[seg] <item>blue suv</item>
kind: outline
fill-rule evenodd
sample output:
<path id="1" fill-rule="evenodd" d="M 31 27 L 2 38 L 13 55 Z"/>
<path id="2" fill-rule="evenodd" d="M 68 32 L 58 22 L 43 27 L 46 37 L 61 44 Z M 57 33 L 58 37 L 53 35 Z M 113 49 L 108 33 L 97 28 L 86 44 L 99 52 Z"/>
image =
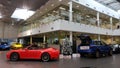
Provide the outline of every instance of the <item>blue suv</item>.
<path id="1" fill-rule="evenodd" d="M 81 56 L 90 55 L 92 55 L 96 57 L 97 58 L 98 58 L 102 55 L 105 54 L 103 55 L 108 55 L 112 56 L 112 48 L 108 45 L 102 41 L 97 41 L 93 40 L 88 36 L 80 36 L 81 42 L 81 43 L 78 47 L 78 54 L 79 52 Z"/>

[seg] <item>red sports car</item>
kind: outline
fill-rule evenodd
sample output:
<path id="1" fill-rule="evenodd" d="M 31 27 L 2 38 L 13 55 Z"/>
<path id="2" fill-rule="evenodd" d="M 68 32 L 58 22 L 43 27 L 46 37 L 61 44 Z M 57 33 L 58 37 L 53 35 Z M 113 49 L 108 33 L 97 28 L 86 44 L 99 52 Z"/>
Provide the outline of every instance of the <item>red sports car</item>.
<path id="1" fill-rule="evenodd" d="M 6 55 L 7 59 L 12 61 L 16 61 L 20 59 L 39 59 L 45 62 L 47 62 L 47 61 L 55 59 L 55 60 L 59 59 L 59 50 L 54 48 L 48 47 L 50 48 L 43 48 L 28 46 L 30 47 L 23 48 L 25 49 L 14 50 L 10 50 Z"/>

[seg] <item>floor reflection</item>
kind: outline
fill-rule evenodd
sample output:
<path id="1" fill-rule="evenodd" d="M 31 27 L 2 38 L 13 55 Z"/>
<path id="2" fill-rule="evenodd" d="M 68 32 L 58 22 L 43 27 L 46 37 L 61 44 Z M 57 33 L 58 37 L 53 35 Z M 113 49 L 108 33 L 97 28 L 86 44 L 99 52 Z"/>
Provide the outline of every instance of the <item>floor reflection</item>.
<path id="1" fill-rule="evenodd" d="M 77 57 L 72 58 L 69 56 L 64 56 L 58 60 L 47 62 L 43 62 L 39 60 L 22 60 L 14 62 L 10 61 L 9 62 L 6 58 L 6 51 L 0 51 L 0 67 L 5 68 L 119 68 L 120 66 L 120 58 L 119 60 L 120 54 L 114 55 L 110 57 L 102 57 L 97 59 L 95 58 L 85 58 L 87 57 L 83 58 Z"/>

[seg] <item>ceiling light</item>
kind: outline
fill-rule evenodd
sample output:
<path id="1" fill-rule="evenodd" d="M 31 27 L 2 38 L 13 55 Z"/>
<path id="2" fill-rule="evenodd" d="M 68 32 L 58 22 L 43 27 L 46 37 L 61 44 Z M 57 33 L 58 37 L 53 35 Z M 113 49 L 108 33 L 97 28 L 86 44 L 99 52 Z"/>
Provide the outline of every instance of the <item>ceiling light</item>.
<path id="1" fill-rule="evenodd" d="M 53 14 L 48 13 L 49 16 Z"/>
<path id="2" fill-rule="evenodd" d="M 5 5 L 1 4 L 0 3 L 0 7 L 3 7 Z"/>
<path id="3" fill-rule="evenodd" d="M 86 15 L 86 17 L 91 17 L 88 15 Z"/>
<path id="4" fill-rule="evenodd" d="M 70 4 L 70 2 L 67 3 Z"/>
<path id="5" fill-rule="evenodd" d="M 65 8 L 61 7 L 59 7 L 59 9 L 63 10 L 67 10 Z"/>
<path id="6" fill-rule="evenodd" d="M 50 5 L 53 6 L 54 6 L 54 4 Z"/>
<path id="7" fill-rule="evenodd" d="M 1 18 L 2 18 L 1 14 L 0 17 Z"/>
<path id="8" fill-rule="evenodd" d="M 52 12 L 57 12 L 55 10 Z"/>
<path id="9" fill-rule="evenodd" d="M 2 18 L 1 12 L 0 14 L 0 18 Z"/>
<path id="10" fill-rule="evenodd" d="M 41 11 L 40 13 L 42 13 Z"/>
<path id="11" fill-rule="evenodd" d="M 61 1 L 63 0 L 58 0 Z"/>
<path id="12" fill-rule="evenodd" d="M 36 12 L 25 9 L 16 8 L 16 9 L 12 15 L 11 17 L 14 18 L 22 19 L 26 20 L 27 19 L 35 13 Z"/>
<path id="13" fill-rule="evenodd" d="M 78 8 L 80 6 L 77 5 L 76 7 Z"/>

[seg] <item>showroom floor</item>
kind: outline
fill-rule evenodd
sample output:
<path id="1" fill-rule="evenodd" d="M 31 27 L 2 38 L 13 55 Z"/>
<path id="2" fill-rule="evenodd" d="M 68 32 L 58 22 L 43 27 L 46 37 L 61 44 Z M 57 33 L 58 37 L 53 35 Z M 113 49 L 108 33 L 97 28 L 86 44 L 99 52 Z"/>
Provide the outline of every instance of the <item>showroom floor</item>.
<path id="1" fill-rule="evenodd" d="M 70 56 L 65 56 L 61 58 L 57 61 L 44 62 L 37 60 L 23 60 L 15 62 L 13 62 L 6 60 L 6 55 L 5 57 L 6 51 L 0 51 L 0 68 L 2 67 L 3 68 L 120 68 L 120 54 L 114 55 L 110 57 L 103 57 L 98 59 L 94 58 L 85 58 L 75 57 L 71 58 Z"/>

